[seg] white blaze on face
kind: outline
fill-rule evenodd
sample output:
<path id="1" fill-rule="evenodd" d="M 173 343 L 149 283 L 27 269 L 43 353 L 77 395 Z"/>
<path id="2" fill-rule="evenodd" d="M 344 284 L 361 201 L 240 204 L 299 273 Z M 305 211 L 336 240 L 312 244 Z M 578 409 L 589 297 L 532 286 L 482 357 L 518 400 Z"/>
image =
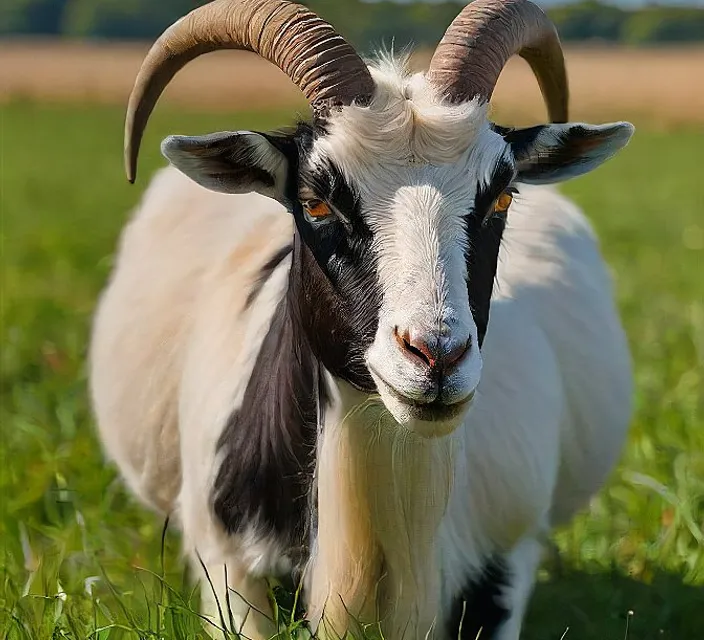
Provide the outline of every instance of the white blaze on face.
<path id="1" fill-rule="evenodd" d="M 436 436 L 452 431 L 461 421 L 463 412 L 440 413 L 440 419 L 418 409 L 419 405 L 449 406 L 470 399 L 480 379 L 481 363 L 476 326 L 471 313 L 467 284 L 467 236 L 466 217 L 471 213 L 479 185 L 487 185 L 499 160 L 507 155 L 507 146 L 502 137 L 490 130 L 485 107 L 471 103 L 454 107 L 441 105 L 420 75 L 394 86 L 385 75 L 387 86 L 380 86 L 370 108 L 349 107 L 331 118 L 327 134 L 317 142 L 314 154 L 333 162 L 360 196 L 361 215 L 372 232 L 382 298 L 377 335 L 365 357 L 386 407 L 398 422 L 425 435 Z M 458 345 L 471 344 L 465 356 L 441 378 L 422 360 L 404 348 L 399 336 L 405 334 Z"/>
<path id="2" fill-rule="evenodd" d="M 474 189 L 468 181 L 446 181 L 454 166 L 434 168 L 402 169 L 396 172 L 391 200 L 385 207 L 383 202 L 364 202 L 364 214 L 375 236 L 378 259 L 378 276 L 383 294 L 377 336 L 368 358 L 372 372 L 409 399 L 420 401 L 428 399 L 426 367 L 409 359 L 399 348 L 393 332 L 413 331 L 416 335 L 431 335 L 438 332 L 460 341 L 472 340 L 476 344 L 477 332 L 471 315 L 467 290 L 466 248 L 467 244 L 466 224 L 467 204 L 473 201 Z M 450 402 L 463 399 L 466 384 L 448 386 L 443 392 L 443 401 Z"/>

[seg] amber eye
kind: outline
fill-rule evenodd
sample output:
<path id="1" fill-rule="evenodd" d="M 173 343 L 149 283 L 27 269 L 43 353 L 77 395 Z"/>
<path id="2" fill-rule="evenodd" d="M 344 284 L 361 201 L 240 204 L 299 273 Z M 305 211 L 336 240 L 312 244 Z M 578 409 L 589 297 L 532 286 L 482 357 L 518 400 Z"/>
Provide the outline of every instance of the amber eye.
<path id="1" fill-rule="evenodd" d="M 508 192 L 503 192 L 496 201 L 494 207 L 494 213 L 506 213 L 512 202 L 513 196 Z"/>
<path id="2" fill-rule="evenodd" d="M 311 218 L 320 219 L 329 216 L 332 212 L 329 206 L 324 201 L 313 199 L 302 203 L 306 212 Z"/>

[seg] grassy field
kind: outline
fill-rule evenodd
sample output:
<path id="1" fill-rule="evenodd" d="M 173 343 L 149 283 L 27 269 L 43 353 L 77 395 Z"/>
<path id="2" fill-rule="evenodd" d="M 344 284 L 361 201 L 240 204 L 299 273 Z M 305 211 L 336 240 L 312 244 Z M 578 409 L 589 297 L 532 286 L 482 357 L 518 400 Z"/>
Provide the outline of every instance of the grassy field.
<path id="1" fill-rule="evenodd" d="M 2 228 L 2 441 L 0 451 L 0 637 L 14 640 L 156 638 L 201 638 L 199 620 L 192 610 L 196 602 L 179 559 L 177 533 L 168 531 L 162 544 L 163 523 L 136 505 L 125 492 L 113 469 L 104 463 L 94 432 L 85 390 L 85 356 L 88 327 L 97 296 L 108 275 L 117 235 L 150 172 L 159 165 L 158 142 L 166 133 L 197 133 L 226 128 L 267 128 L 287 122 L 288 113 L 193 114 L 159 109 L 145 140 L 141 182 L 133 188 L 124 181 L 121 164 L 122 108 L 41 105 L 16 101 L 1 108 L 0 197 Z M 616 278 L 619 300 L 635 357 L 637 384 L 636 413 L 627 450 L 609 485 L 571 527 L 556 534 L 562 562 L 545 568 L 528 617 L 525 640 L 559 640 L 568 628 L 565 640 L 699 640 L 704 638 L 704 181 L 702 177 L 703 128 L 695 124 L 667 131 L 640 129 L 626 151 L 597 172 L 563 186 L 593 219 Z"/>

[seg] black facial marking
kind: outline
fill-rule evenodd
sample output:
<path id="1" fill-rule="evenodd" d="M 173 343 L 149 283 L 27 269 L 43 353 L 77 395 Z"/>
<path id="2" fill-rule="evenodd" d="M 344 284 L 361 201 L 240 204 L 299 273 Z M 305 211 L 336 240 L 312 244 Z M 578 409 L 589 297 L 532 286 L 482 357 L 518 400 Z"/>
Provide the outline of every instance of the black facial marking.
<path id="1" fill-rule="evenodd" d="M 320 224 L 315 228 L 310 224 L 305 239 L 302 232 L 296 236 L 300 241 L 300 259 L 296 265 L 300 274 L 293 283 L 297 290 L 302 310 L 302 320 L 310 345 L 327 370 L 336 377 L 345 380 L 358 389 L 374 391 L 375 385 L 364 362 L 364 354 L 373 341 L 376 332 L 381 297 L 375 269 L 375 258 L 370 252 L 371 239 L 365 235 L 347 232 L 340 221 Z"/>
<path id="2" fill-rule="evenodd" d="M 498 197 L 510 184 L 514 176 L 514 167 L 506 161 L 500 161 L 493 173 L 493 177 L 487 186 L 479 185 L 472 211 L 466 218 L 469 244 L 467 256 L 468 290 L 472 314 L 478 330 L 478 340 L 481 348 L 488 325 L 490 302 L 496 275 L 498 256 L 501 241 L 506 222 L 503 217 L 490 215 L 494 203 Z"/>
<path id="3" fill-rule="evenodd" d="M 449 638 L 463 640 L 495 640 L 497 632 L 509 616 L 510 612 L 501 601 L 510 583 L 510 576 L 505 561 L 499 557 L 494 557 L 485 566 L 480 574 L 470 577 L 461 592 L 455 595 L 446 623 L 446 632 Z"/>
<path id="4" fill-rule="evenodd" d="M 376 256 L 372 250 L 373 235 L 359 211 L 359 199 L 354 189 L 348 184 L 339 168 L 327 161 L 312 165 L 307 161 L 305 148 L 301 144 L 299 148 L 300 160 L 297 190 L 311 193 L 331 206 L 335 217 L 321 222 L 312 222 L 306 219 L 300 204 L 292 209 L 301 243 L 301 257 L 300 297 L 305 309 L 304 317 L 311 346 L 329 372 L 360 389 L 374 392 L 375 386 L 364 361 L 365 352 L 375 338 L 381 301 L 381 293 L 376 271 Z"/>
<path id="5" fill-rule="evenodd" d="M 305 187 L 315 192 L 318 196 L 336 209 L 347 219 L 358 217 L 359 198 L 347 183 L 340 170 L 332 162 L 327 161 L 310 168 L 300 175 L 301 188 Z"/>

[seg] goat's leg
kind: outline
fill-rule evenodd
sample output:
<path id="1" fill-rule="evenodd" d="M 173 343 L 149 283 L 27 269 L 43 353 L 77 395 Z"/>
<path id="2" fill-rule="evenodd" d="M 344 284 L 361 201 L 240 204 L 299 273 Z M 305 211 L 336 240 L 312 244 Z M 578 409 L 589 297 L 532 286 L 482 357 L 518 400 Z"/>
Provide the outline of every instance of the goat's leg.
<path id="1" fill-rule="evenodd" d="M 199 498 L 199 492 L 193 492 L 196 483 L 184 485 L 181 493 L 179 518 L 183 534 L 184 550 L 190 562 L 194 578 L 199 582 L 201 597 L 201 613 L 209 622 L 203 622 L 207 632 L 213 637 L 222 640 L 224 636 L 222 629 L 256 640 L 266 640 L 276 634 L 267 580 L 264 576 L 268 575 L 267 567 L 257 567 L 254 561 L 259 547 L 253 547 L 251 542 L 238 535 L 231 535 L 221 524 L 206 501 Z"/>
<path id="2" fill-rule="evenodd" d="M 277 634 L 269 597 L 269 587 L 265 578 L 251 574 L 236 554 L 221 556 L 219 549 L 202 545 L 197 552 L 191 552 L 194 573 L 199 577 L 201 596 L 201 613 L 209 622 L 203 621 L 207 632 L 214 638 L 224 638 L 223 629 L 253 640 L 266 640 Z"/>
<path id="3" fill-rule="evenodd" d="M 521 540 L 508 556 L 507 561 L 511 582 L 504 595 L 507 608 L 510 612 L 510 617 L 497 632 L 496 640 L 519 640 L 521 629 L 527 606 L 535 584 L 536 574 L 543 552 L 543 547 L 538 537 L 530 536 Z"/>

